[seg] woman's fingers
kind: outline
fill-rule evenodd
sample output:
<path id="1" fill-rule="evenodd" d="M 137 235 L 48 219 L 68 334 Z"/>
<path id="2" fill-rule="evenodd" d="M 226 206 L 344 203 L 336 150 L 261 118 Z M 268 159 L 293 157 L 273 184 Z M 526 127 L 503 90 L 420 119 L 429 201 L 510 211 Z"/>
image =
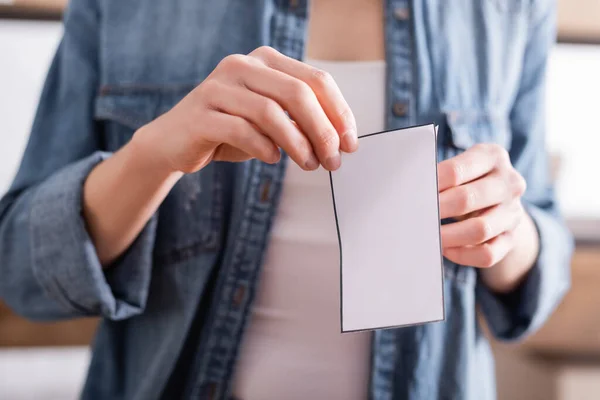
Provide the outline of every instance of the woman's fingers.
<path id="1" fill-rule="evenodd" d="M 443 161 L 438 164 L 438 188 L 439 192 L 470 182 L 491 172 L 500 161 L 504 161 L 504 158 L 508 158 L 507 152 L 498 145 L 490 144 L 477 144 L 463 153 L 449 159 Z"/>
<path id="2" fill-rule="evenodd" d="M 229 56 L 221 63 L 219 71 L 223 72 L 221 81 L 240 87 L 246 91 L 251 91 L 275 102 L 286 111 L 309 142 L 318 162 L 329 170 L 338 169 L 341 163 L 340 150 L 351 152 L 357 149 L 358 143 L 354 116 L 333 79 L 325 72 L 286 56 L 269 47 L 261 47 L 248 56 L 236 55 Z M 261 114 L 257 121 L 255 112 L 251 120 L 262 131 L 267 134 L 286 150 L 299 165 L 306 169 L 313 169 L 314 159 L 305 159 L 299 160 L 306 151 L 288 128 L 281 133 L 292 137 L 289 139 L 273 137 L 276 133 L 270 124 L 281 119 L 274 114 L 280 114 L 274 105 L 262 99 L 258 105 Z M 290 152 L 290 145 L 284 141 L 291 140 L 296 146 L 300 146 L 299 150 Z M 276 122 L 279 127 L 282 122 Z M 250 116 L 242 115 L 245 119 Z"/>
<path id="3" fill-rule="evenodd" d="M 277 102 L 299 126 L 302 132 L 310 141 L 319 161 L 326 169 L 333 170 L 339 168 L 341 162 L 340 147 L 340 136 L 329 119 L 311 87 L 302 80 L 270 67 L 261 59 L 256 57 L 236 56 L 229 56 L 222 64 L 223 80 L 228 80 L 230 84 L 237 85 L 271 99 Z M 281 60 L 289 60 L 280 55 Z"/>
<path id="4" fill-rule="evenodd" d="M 479 245 L 450 248 L 443 249 L 443 255 L 451 261 L 461 265 L 483 268 L 488 268 L 493 266 L 504 259 L 513 247 L 512 238 L 511 233 L 507 232 L 495 237 L 489 241 Z"/>
<path id="5" fill-rule="evenodd" d="M 272 164 L 278 162 L 281 156 L 279 149 L 271 139 L 263 134 L 252 124 L 243 118 L 234 115 L 230 115 L 217 111 L 212 111 L 211 120 L 215 134 L 219 136 L 218 141 L 222 143 L 215 151 L 215 160 L 242 161 L 251 158 L 256 158 L 266 163 Z"/>
<path id="6" fill-rule="evenodd" d="M 324 112 L 313 91 L 306 83 L 281 72 L 267 67 L 261 64 L 243 70 L 241 78 L 244 85 L 250 90 L 263 96 L 274 100 L 284 108 L 298 125 L 304 134 L 310 141 L 313 149 L 321 164 L 328 170 L 336 170 L 340 165 L 341 161 L 339 136 Z"/>
<path id="7" fill-rule="evenodd" d="M 493 207 L 481 213 L 477 216 L 453 223 L 441 226 L 441 236 L 443 248 L 452 248 L 482 244 L 506 232 L 511 231 L 517 226 L 520 221 L 522 214 L 515 209 L 520 205 L 515 205 L 502 204 Z"/>
<path id="8" fill-rule="evenodd" d="M 478 210 L 485 209 L 505 201 L 509 196 L 513 196 L 508 187 L 505 179 L 498 174 L 493 173 L 483 178 L 473 181 L 473 182 L 450 188 L 440 193 L 439 196 L 440 215 L 442 219 L 462 216 Z"/>
<path id="9" fill-rule="evenodd" d="M 313 151 L 310 141 L 302 134 L 276 101 L 238 86 L 221 85 L 218 89 L 219 96 L 211 101 L 217 109 L 230 115 L 239 117 L 248 121 L 260 129 L 263 134 L 267 136 L 278 146 L 285 150 L 288 155 L 301 167 L 306 170 L 313 170 L 319 167 L 319 163 Z"/>
<path id="10" fill-rule="evenodd" d="M 244 152 L 238 148 L 232 146 L 227 144 L 220 144 L 216 149 L 213 158 L 214 161 L 241 162 L 246 161 L 256 158 Z"/>
<path id="11" fill-rule="evenodd" d="M 304 82 L 310 87 L 315 94 L 322 108 L 338 134 L 341 141 L 341 149 L 346 152 L 352 152 L 356 150 L 358 146 L 356 123 L 354 116 L 349 106 L 343 96 L 339 88 L 330 74 L 307 64 L 286 56 L 269 47 L 261 47 L 250 54 L 250 56 L 258 58 L 264 62 L 267 66 L 291 76 Z"/>

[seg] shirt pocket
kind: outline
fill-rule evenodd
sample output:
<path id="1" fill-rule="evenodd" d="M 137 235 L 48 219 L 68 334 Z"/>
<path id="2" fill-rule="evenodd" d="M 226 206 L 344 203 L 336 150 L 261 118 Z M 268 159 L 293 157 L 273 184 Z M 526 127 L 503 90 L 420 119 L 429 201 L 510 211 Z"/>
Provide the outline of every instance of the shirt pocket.
<path id="1" fill-rule="evenodd" d="M 499 11 L 508 13 L 515 14 L 526 11 L 529 1 L 525 0 L 486 0 Z"/>
<path id="2" fill-rule="evenodd" d="M 222 166 L 212 163 L 198 172 L 183 176 L 171 191 L 159 208 L 157 234 L 154 251 L 155 258 L 161 263 L 171 263 L 183 261 L 199 254 L 217 250 L 221 234 L 223 218 L 223 191 Z M 106 150 L 112 152 L 116 151 L 127 143 L 138 129 L 169 110 L 187 94 L 193 87 L 184 87 L 174 90 L 170 88 L 152 88 L 136 89 L 116 87 L 102 90 L 95 103 L 95 118 L 102 127 L 101 132 L 102 147 Z M 169 132 L 165 132 L 164 140 L 169 140 Z"/>
<path id="3" fill-rule="evenodd" d="M 445 158 L 449 158 L 462 152 L 479 143 L 490 143 L 499 145 L 507 150 L 510 149 L 512 137 L 510 127 L 509 118 L 501 113 L 464 111 L 450 111 L 444 113 L 444 129 L 443 138 L 444 142 L 443 149 Z"/>

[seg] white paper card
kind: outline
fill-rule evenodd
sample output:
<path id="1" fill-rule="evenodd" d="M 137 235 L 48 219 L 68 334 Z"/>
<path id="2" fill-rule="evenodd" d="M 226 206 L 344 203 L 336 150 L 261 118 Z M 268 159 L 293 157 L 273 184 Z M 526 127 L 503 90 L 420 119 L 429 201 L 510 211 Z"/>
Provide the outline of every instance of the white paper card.
<path id="1" fill-rule="evenodd" d="M 359 137 L 359 149 L 356 153 L 343 155 L 342 168 L 330 174 L 336 220 L 340 242 L 341 276 L 341 322 L 342 332 L 394 327 L 444 320 L 443 276 L 437 180 L 436 128 L 429 125 L 367 135 Z"/>

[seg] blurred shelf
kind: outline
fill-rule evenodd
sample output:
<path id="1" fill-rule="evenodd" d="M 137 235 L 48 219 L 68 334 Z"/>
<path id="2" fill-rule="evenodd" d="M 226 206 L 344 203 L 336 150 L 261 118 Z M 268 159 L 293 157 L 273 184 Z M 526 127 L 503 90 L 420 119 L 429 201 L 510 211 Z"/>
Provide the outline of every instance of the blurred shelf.
<path id="1" fill-rule="evenodd" d="M 600 44 L 600 13 L 600 1 L 594 0 L 558 0 L 558 33 L 559 41 L 570 43 L 577 43 Z"/>
<path id="2" fill-rule="evenodd" d="M 496 366 L 498 400 L 597 400 L 600 389 L 600 363 L 571 359 L 533 356 L 521 347 L 508 344 L 496 343 L 493 346 L 495 356 Z"/>
<path id="3" fill-rule="evenodd" d="M 62 16 L 63 11 L 67 4 L 67 0 L 16 0 L 7 2 L 0 0 L 0 18 L 11 19 L 23 19 L 46 20 L 60 20 Z"/>
<path id="4" fill-rule="evenodd" d="M 590 219 L 580 218 L 574 218 L 570 219 L 567 219 L 567 225 L 575 237 L 576 240 L 579 245 L 589 247 L 600 246 L 600 220 L 594 218 Z"/>
<path id="5" fill-rule="evenodd" d="M 600 245 L 586 245 L 577 247 L 572 263 L 572 284 L 571 289 L 550 319 L 540 330 L 522 346 L 527 351 L 542 355 L 565 359 L 591 359 L 600 364 Z"/>
<path id="6" fill-rule="evenodd" d="M 25 7 L 8 6 L 4 5 L 0 5 L 0 19 L 12 19 L 39 20 L 54 21 L 62 19 L 62 12 L 54 10 L 47 10 L 33 9 Z"/>
<path id="7" fill-rule="evenodd" d="M 42 323 L 29 321 L 16 315 L 9 310 L 4 304 L 0 303 L 0 347 L 10 347 L 14 346 L 18 347 L 29 346 L 59 346 L 90 345 L 98 324 L 98 320 L 90 318 L 82 319 L 69 320 L 58 322 L 46 322 Z"/>

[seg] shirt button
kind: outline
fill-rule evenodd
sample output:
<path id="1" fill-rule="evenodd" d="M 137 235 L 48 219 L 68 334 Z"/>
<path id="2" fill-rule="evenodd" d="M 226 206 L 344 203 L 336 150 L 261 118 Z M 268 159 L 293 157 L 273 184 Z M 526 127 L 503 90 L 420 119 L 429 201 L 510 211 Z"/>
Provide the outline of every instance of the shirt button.
<path id="1" fill-rule="evenodd" d="M 263 203 L 269 202 L 268 201 L 270 197 L 271 182 L 270 180 L 266 180 L 262 185 L 260 193 L 260 201 Z"/>
<path id="2" fill-rule="evenodd" d="M 242 303 L 245 297 L 246 291 L 246 287 L 243 285 L 238 285 L 233 295 L 233 304 L 235 307 L 239 307 Z"/>
<path id="3" fill-rule="evenodd" d="M 206 388 L 206 396 L 209 400 L 213 400 L 216 399 L 217 391 L 218 387 L 217 383 L 209 383 Z"/>
<path id="4" fill-rule="evenodd" d="M 298 7 L 299 3 L 299 0 L 290 0 L 289 3 L 289 4 L 291 8 L 295 8 Z"/>
<path id="5" fill-rule="evenodd" d="M 405 117 L 407 113 L 408 109 L 408 105 L 405 103 L 397 102 L 393 105 L 392 109 L 393 113 L 396 117 Z"/>
<path id="6" fill-rule="evenodd" d="M 405 21 L 409 19 L 410 17 L 410 13 L 408 9 L 408 8 L 399 7 L 395 9 L 394 8 L 393 14 L 396 20 L 401 21 Z"/>

